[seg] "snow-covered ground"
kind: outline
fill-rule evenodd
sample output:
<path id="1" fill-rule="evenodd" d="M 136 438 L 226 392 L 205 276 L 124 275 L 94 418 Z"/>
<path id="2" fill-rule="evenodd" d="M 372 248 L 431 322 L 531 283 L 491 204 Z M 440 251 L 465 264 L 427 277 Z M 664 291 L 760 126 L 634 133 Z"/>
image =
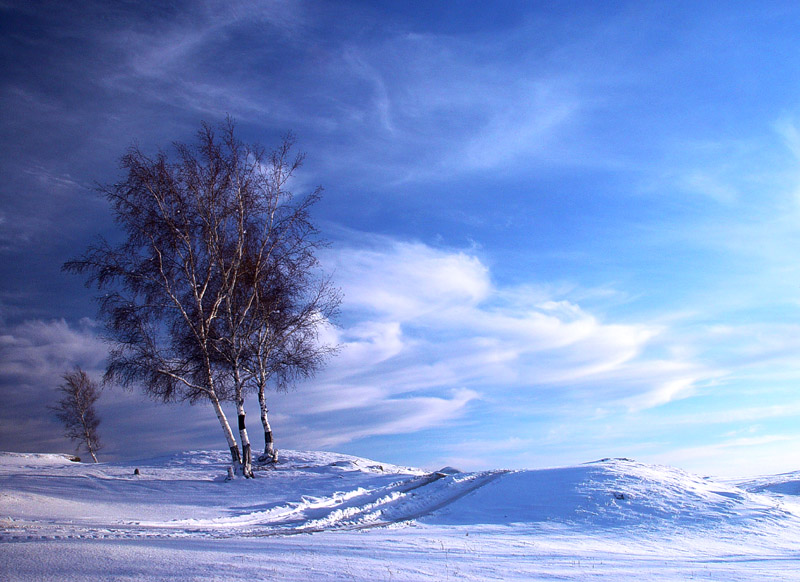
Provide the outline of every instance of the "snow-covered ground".
<path id="1" fill-rule="evenodd" d="M 671 468 L 615 458 L 573 467 L 540 470 L 461 473 L 449 469 L 433 473 L 332 453 L 283 451 L 279 465 L 257 471 L 257 479 L 225 481 L 227 461 L 225 452 L 196 451 L 134 463 L 78 464 L 61 455 L 0 453 L 0 580 L 616 580 L 800 580 L 800 472 L 734 483 L 702 477 Z"/>

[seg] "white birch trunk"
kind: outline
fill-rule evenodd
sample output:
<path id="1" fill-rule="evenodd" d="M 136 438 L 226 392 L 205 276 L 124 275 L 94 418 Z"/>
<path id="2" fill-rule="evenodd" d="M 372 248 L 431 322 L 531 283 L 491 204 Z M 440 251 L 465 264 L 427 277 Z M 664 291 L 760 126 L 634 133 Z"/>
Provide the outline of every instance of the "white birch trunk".
<path id="1" fill-rule="evenodd" d="M 213 407 L 221 425 L 231 452 L 233 471 L 237 474 L 241 474 L 242 470 L 241 458 L 239 448 L 233 433 L 222 408 L 219 399 L 213 394 L 210 398 Z"/>
<path id="2" fill-rule="evenodd" d="M 258 389 L 260 390 L 258 394 L 261 414 L 261 419 L 264 431 L 265 446 L 263 455 L 259 457 L 259 461 L 264 462 L 269 462 L 273 463 L 277 462 L 277 452 L 275 452 L 272 432 L 268 418 L 268 410 L 266 404 L 265 392 L 263 386 Z"/>
<path id="3" fill-rule="evenodd" d="M 238 425 L 240 441 L 242 446 L 242 475 L 246 478 L 254 478 L 252 466 L 252 457 L 251 446 L 246 428 L 244 402 L 244 388 L 240 374 L 239 364 L 238 360 L 234 362 L 234 377 L 236 396 L 236 404 L 238 420 Z"/>
<path id="4" fill-rule="evenodd" d="M 87 437 L 87 449 L 92 458 L 94 462 L 94 463 L 98 463 L 98 459 L 95 453 L 93 442 Z"/>
<path id="5" fill-rule="evenodd" d="M 84 431 L 83 439 L 87 450 L 95 463 L 99 463 L 97 457 L 95 453 L 96 445 L 95 437 L 91 433 L 87 425 L 84 411 L 81 414 L 81 421 Z"/>
<path id="6" fill-rule="evenodd" d="M 237 398 L 237 408 L 239 432 L 243 455 L 242 460 L 242 473 L 245 478 L 253 478 L 252 459 L 251 446 L 247 432 L 245 422 L 245 412 L 243 404 L 243 398 Z"/>

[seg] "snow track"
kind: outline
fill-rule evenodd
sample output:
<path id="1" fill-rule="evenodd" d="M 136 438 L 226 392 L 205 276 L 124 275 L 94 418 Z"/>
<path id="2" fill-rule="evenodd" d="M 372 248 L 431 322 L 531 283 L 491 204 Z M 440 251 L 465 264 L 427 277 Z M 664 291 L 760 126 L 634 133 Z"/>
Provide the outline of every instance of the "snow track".
<path id="1" fill-rule="evenodd" d="M 303 508 L 284 522 L 260 524 L 263 529 L 250 532 L 246 535 L 261 536 L 292 533 L 310 533 L 331 530 L 354 530 L 388 526 L 417 519 L 454 502 L 503 475 L 507 471 L 494 471 L 481 473 L 447 476 L 437 473 L 399 483 L 373 491 L 366 491 L 343 502 L 327 499 Z"/>
<path id="2" fill-rule="evenodd" d="M 225 482 L 226 456 L 199 451 L 155 460 L 141 466 L 140 476 L 133 477 L 132 465 L 79 465 L 57 456 L 5 456 L 4 474 L 0 474 L 0 542 L 67 539 L 249 538 L 388 527 L 413 521 L 447 526 L 537 524 L 547 523 L 586 524 L 607 529 L 638 527 L 758 527 L 800 522 L 800 507 L 793 500 L 777 499 L 712 481 L 671 468 L 650 466 L 623 460 L 541 471 L 493 471 L 470 473 L 428 473 L 330 453 L 290 453 L 279 466 L 259 470 L 257 479 Z"/>
<path id="3" fill-rule="evenodd" d="M 280 464 L 259 469 L 256 479 L 225 481 L 229 457 L 223 452 L 196 451 L 132 463 L 80 464 L 61 456 L 0 453 L 0 579 L 24 582 L 88 582 L 101 579 L 149 582 L 153 580 L 410 580 L 642 580 L 663 582 L 693 579 L 747 582 L 754 580 L 800 580 L 800 533 L 799 472 L 744 482 L 722 482 L 671 468 L 615 458 L 578 466 L 536 470 L 463 473 L 445 470 L 436 474 L 333 453 L 283 451 Z"/>
<path id="4" fill-rule="evenodd" d="M 23 541 L 67 539 L 118 539 L 192 537 L 211 538 L 276 536 L 337 530 L 358 530 L 390 526 L 417 519 L 459 500 L 508 472 L 503 470 L 475 473 L 435 473 L 407 475 L 397 468 L 348 459 L 321 465 L 294 463 L 283 469 L 262 472 L 254 482 L 221 483 L 205 481 L 207 488 L 216 488 L 220 495 L 243 493 L 252 500 L 254 491 L 248 490 L 251 483 L 257 486 L 280 484 L 286 489 L 301 488 L 295 473 L 318 474 L 322 482 L 312 491 L 316 494 L 330 484 L 345 484 L 332 479 L 366 475 L 365 486 L 324 495 L 301 494 L 299 500 L 286 502 L 286 495 L 277 503 L 249 503 L 206 517 L 131 520 L 122 518 L 112 525 L 102 516 L 104 507 L 85 505 L 74 499 L 68 500 L 85 515 L 79 520 L 55 516 L 10 517 L 0 521 L 0 541 Z M 166 502 L 170 501 L 167 491 L 153 482 L 116 478 L 106 473 L 89 476 L 51 475 L 49 480 L 55 485 L 60 481 L 84 484 L 75 490 L 79 497 L 81 489 L 95 496 L 109 496 L 110 511 L 117 507 L 113 502 L 119 488 L 125 488 L 128 494 L 157 504 L 159 498 Z M 64 506 L 63 500 L 49 498 L 45 493 L 48 488 L 39 483 L 40 478 L 32 477 L 27 491 L 16 493 L 16 503 L 46 509 L 49 504 Z M 63 469 L 95 469 L 85 465 L 63 465 Z M 374 486 L 381 477 L 394 479 L 384 485 Z M 190 507 L 179 512 L 195 515 Z M 98 516 L 92 519 L 93 508 Z M 175 477 L 174 467 L 169 473 Z"/>

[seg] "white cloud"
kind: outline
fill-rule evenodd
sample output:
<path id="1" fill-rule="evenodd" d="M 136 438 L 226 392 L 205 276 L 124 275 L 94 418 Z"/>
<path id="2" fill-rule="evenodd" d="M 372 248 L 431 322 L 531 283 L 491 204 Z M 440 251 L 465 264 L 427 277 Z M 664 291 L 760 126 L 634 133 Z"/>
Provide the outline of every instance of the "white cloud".
<path id="1" fill-rule="evenodd" d="M 400 398 L 376 398 L 370 401 L 347 402 L 352 405 L 334 411 L 317 408 L 314 415 L 293 414 L 294 420 L 286 425 L 277 422 L 286 438 L 296 446 L 307 448 L 335 447 L 362 438 L 386 435 L 401 435 L 439 426 L 463 414 L 465 407 L 480 396 L 475 392 L 467 389 L 456 389 L 439 396 L 415 396 Z M 353 390 L 346 388 L 336 395 L 345 398 L 352 394 Z"/>
<path id="2" fill-rule="evenodd" d="M 631 410 L 636 411 L 653 407 L 668 403 L 672 401 L 687 397 L 695 390 L 696 383 L 704 378 L 691 375 L 684 376 L 678 375 L 677 377 L 665 380 L 659 383 L 652 389 L 646 393 L 628 398 L 626 402 Z M 656 377 L 663 377 L 655 367 L 649 371 Z"/>
<path id="3" fill-rule="evenodd" d="M 364 123 L 355 140 L 380 145 L 382 176 L 393 175 L 399 181 L 439 180 L 477 171 L 528 171 L 535 162 L 565 159 L 563 145 L 583 110 L 583 93 L 567 71 L 546 71 L 521 59 L 507 62 L 501 58 L 492 58 L 511 50 L 528 50 L 529 44 L 520 40 L 526 33 L 523 27 L 507 35 L 492 37 L 459 38 L 429 34 L 390 34 L 383 40 L 347 47 L 343 57 L 332 65 L 332 74 L 367 79 L 372 95 L 368 102 L 352 103 L 349 95 L 339 94 L 344 109 L 353 108 Z M 487 59 L 493 59 L 491 68 L 484 65 Z M 579 158 L 574 156 L 569 163 L 575 163 Z"/>
<path id="4" fill-rule="evenodd" d="M 664 462 L 704 474 L 741 478 L 758 474 L 766 474 L 782 472 L 800 465 L 800 434 L 768 434 L 759 436 L 731 438 L 714 443 L 675 449 L 651 457 L 653 462 Z"/>
<path id="5" fill-rule="evenodd" d="M 54 380 L 54 386 L 58 384 L 58 380 L 64 372 L 77 365 L 92 371 L 99 370 L 106 356 L 106 347 L 97 337 L 91 322 L 85 319 L 79 328 L 75 329 L 62 320 L 47 321 L 33 320 L 2 329 L 0 337 L 0 375 L 15 378 L 20 382 L 27 384 L 36 381 Z"/>
<path id="6" fill-rule="evenodd" d="M 331 16 L 323 6 L 312 12 L 300 5 L 281 2 L 254 4 L 234 1 L 233 5 L 210 3 L 205 11 L 187 12 L 153 26 L 133 20 L 124 30 L 112 29 L 98 40 L 123 56 L 102 78 L 106 87 L 162 103 L 217 117 L 229 113 L 244 121 L 255 121 L 269 127 L 291 127 L 300 132 L 321 134 L 335 141 L 313 155 L 333 167 L 381 169 L 377 178 L 366 172 L 351 173 L 385 181 L 430 180 L 484 170 L 529 170 L 533 161 L 564 157 L 559 142 L 582 111 L 583 97 L 575 75 L 555 68 L 543 72 L 537 59 L 505 59 L 503 54 L 529 51 L 531 34 L 523 26 L 504 35 L 454 37 L 386 28 L 378 35 L 366 34 L 337 39 L 334 43 L 320 35 L 316 24 Z M 337 17 L 369 24 L 362 28 L 383 27 L 367 13 L 337 6 Z M 252 43 L 253 23 L 263 28 L 262 42 Z M 260 68 L 273 65 L 268 78 L 250 73 L 250 68 Z M 215 65 L 219 55 L 229 59 L 227 68 Z M 287 92 L 303 94 L 290 102 L 283 98 Z M 572 164 L 582 157 L 570 156 Z"/>
<path id="7" fill-rule="evenodd" d="M 341 349 L 335 361 L 335 367 L 348 371 L 352 366 L 367 361 L 377 364 L 397 355 L 404 349 L 406 341 L 403 337 L 400 322 L 365 321 L 348 328 L 344 333 L 339 336 Z"/>
<path id="8" fill-rule="evenodd" d="M 346 299 L 346 308 L 367 309 L 385 319 L 406 321 L 430 317 L 439 318 L 451 310 L 474 305 L 486 298 L 491 288 L 487 269 L 477 258 L 461 252 L 443 253 L 419 243 L 393 242 L 378 248 L 349 248 L 328 259 L 332 262 L 338 283 L 342 286 Z"/>
<path id="9" fill-rule="evenodd" d="M 58 447 L 65 449 L 70 448 L 61 437 L 61 428 L 56 424 L 46 406 L 54 403 L 57 388 L 63 381 L 63 374 L 78 365 L 96 377 L 106 356 L 105 346 L 96 338 L 91 321 L 84 320 L 76 329 L 62 320 L 45 321 L 31 320 L 15 325 L 6 325 L 0 317 L 0 390 L 3 395 L 3 405 L 0 409 L 0 450 L 9 450 L 48 451 Z"/>
<path id="10" fill-rule="evenodd" d="M 512 167 L 539 158 L 545 158 L 553 155 L 550 151 L 551 143 L 577 117 L 581 108 L 579 100 L 567 89 L 560 87 L 560 83 L 543 80 L 529 87 L 522 83 L 512 95 L 503 95 L 491 104 L 490 117 L 473 135 L 468 137 L 464 146 L 446 156 L 444 160 L 445 167 L 457 168 L 463 171 L 486 170 Z"/>
<path id="11" fill-rule="evenodd" d="M 732 186 L 718 176 L 705 171 L 695 170 L 682 178 L 682 185 L 686 190 L 707 196 L 721 203 L 728 204 L 732 204 L 737 200 L 739 193 L 736 188 Z"/>
<path id="12" fill-rule="evenodd" d="M 75 445 L 62 436 L 63 429 L 47 407 L 54 404 L 57 397 L 56 389 L 63 381 L 63 374 L 78 365 L 97 381 L 101 377 L 107 353 L 107 345 L 98 338 L 95 322 L 85 319 L 72 326 L 63 319 L 49 321 L 31 320 L 13 325 L 5 324 L 0 316 L 0 391 L 3 396 L 3 405 L 0 409 L 0 450 L 36 452 L 72 451 Z M 191 407 L 186 404 L 171 406 L 156 403 L 135 391 L 131 392 L 115 387 L 104 387 L 96 408 L 102 421 L 99 430 L 104 447 L 100 455 L 138 457 L 195 448 L 221 448 L 224 443 L 218 422 L 211 408 L 204 405 Z"/>
<path id="13" fill-rule="evenodd" d="M 361 241 L 327 253 L 323 260 L 345 292 L 346 325 L 340 331 L 344 351 L 314 382 L 303 386 L 295 394 L 280 396 L 281 406 L 305 426 L 330 425 L 314 442 L 339 443 L 362 437 L 438 427 L 452 419 L 470 414 L 466 403 L 477 397 L 486 400 L 487 423 L 502 422 L 502 403 L 508 400 L 527 407 L 542 394 L 550 410 L 572 406 L 579 410 L 614 409 L 619 413 L 653 407 L 691 395 L 697 386 L 722 373 L 678 356 L 671 359 L 649 357 L 646 350 L 661 341 L 665 325 L 605 322 L 570 299 L 539 288 L 499 289 L 492 283 L 488 267 L 471 251 L 434 248 L 423 244 L 386 238 L 353 236 Z M 663 351 L 680 354 L 683 350 L 664 347 Z M 335 413 L 334 422 L 325 417 Z"/>
<path id="14" fill-rule="evenodd" d="M 568 408 L 579 416 L 601 408 L 621 414 L 660 405 L 688 395 L 718 373 L 684 358 L 653 358 L 647 350 L 663 341 L 663 325 L 607 322 L 568 297 L 540 288 L 499 289 L 492 281 L 488 267 L 473 251 L 435 248 L 416 242 L 374 237 L 364 244 L 345 246 L 324 256 L 326 267 L 335 267 L 336 278 L 345 290 L 345 320 L 340 330 L 325 332 L 342 345 L 342 351 L 318 377 L 287 394 L 271 395 L 271 405 L 279 415 L 274 422 L 288 446 L 333 446 L 370 436 L 400 434 L 430 429 L 470 418 L 473 402 L 480 399 L 482 420 L 499 424 L 510 411 L 556 414 Z M 3 329 L 0 335 L 0 375 L 8 391 L 13 384 L 27 385 L 7 414 L 15 414 L 54 389 L 64 371 L 77 364 L 99 373 L 106 351 L 88 320 L 76 328 L 58 319 L 52 322 L 32 321 Z M 216 431 L 204 406 L 191 410 L 138 405 L 124 431 L 133 431 L 149 424 L 140 414 L 165 419 L 177 414 L 197 425 L 199 432 L 185 432 L 174 445 L 195 446 L 188 438 L 215 441 Z M 130 397 L 118 395 L 106 402 L 118 425 L 124 419 L 119 404 Z M 250 426 L 258 433 L 255 413 Z M 148 425 L 144 432 L 162 429 Z"/>

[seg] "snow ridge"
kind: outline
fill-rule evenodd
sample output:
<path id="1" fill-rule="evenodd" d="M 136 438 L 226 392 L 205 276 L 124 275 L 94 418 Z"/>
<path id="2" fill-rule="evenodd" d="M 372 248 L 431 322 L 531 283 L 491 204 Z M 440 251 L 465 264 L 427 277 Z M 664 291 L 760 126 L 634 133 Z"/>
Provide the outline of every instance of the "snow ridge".
<path id="1" fill-rule="evenodd" d="M 449 468 L 433 473 L 334 453 L 283 451 L 278 465 L 259 467 L 256 479 L 226 481 L 228 455 L 222 451 L 193 451 L 138 462 L 89 464 L 72 462 L 63 455 L 0 454 L 0 579 L 20 582 L 114 580 L 143 582 L 153 580 L 411 580 L 629 580 L 681 582 L 690 579 L 737 581 L 800 579 L 800 507 L 794 494 L 800 473 L 736 482 L 715 480 L 671 468 L 616 459 L 553 469 L 464 473 Z"/>
<path id="2" fill-rule="evenodd" d="M 442 472 L 431 473 L 332 453 L 286 451 L 279 465 L 260 468 L 257 480 L 223 481 L 227 459 L 223 452 L 194 451 L 137 463 L 75 464 L 62 456 L 0 454 L 0 516 L 0 542 L 45 539 L 200 537 L 256 537 L 389 527 L 412 523 L 445 526 L 535 526 L 543 524 L 614 529 L 646 528 L 674 531 L 678 528 L 714 529 L 800 526 L 800 505 L 772 492 L 777 482 L 751 482 L 748 489 L 667 467 L 648 465 L 625 459 L 608 459 L 575 467 L 528 471 Z M 788 477 L 780 483 L 797 483 Z"/>

